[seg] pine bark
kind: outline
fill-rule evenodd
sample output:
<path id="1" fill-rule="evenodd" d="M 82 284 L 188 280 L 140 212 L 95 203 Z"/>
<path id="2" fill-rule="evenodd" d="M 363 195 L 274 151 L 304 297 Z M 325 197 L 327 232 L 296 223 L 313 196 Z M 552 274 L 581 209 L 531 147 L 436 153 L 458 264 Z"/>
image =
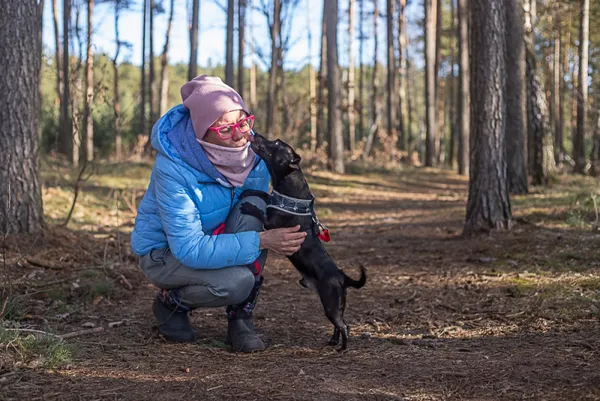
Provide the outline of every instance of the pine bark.
<path id="1" fill-rule="evenodd" d="M 168 92 L 169 88 L 168 65 L 168 55 L 170 44 L 170 39 L 174 14 L 175 0 L 171 0 L 170 5 L 169 17 L 165 37 L 165 42 L 161 56 L 161 68 L 160 91 L 160 99 L 159 103 L 158 116 L 162 116 L 166 112 L 168 105 Z"/>
<path id="2" fill-rule="evenodd" d="M 85 78 L 86 80 L 86 99 L 84 109 L 85 132 L 84 143 L 84 156 L 87 161 L 92 161 L 94 158 L 94 154 L 93 137 L 94 139 L 93 122 L 94 86 L 94 76 L 93 72 L 94 56 L 92 44 L 93 36 L 93 18 L 94 0 L 87 0 L 87 45 L 86 68 Z"/>
<path id="3" fill-rule="evenodd" d="M 371 100 L 370 121 L 370 125 L 363 155 L 363 157 L 368 157 L 375 143 L 376 136 L 380 125 L 380 118 L 378 98 L 379 87 L 378 50 L 378 36 L 376 33 L 373 37 L 374 46 L 373 53 L 373 64 L 371 86 Z M 373 0 L 374 9 L 373 10 L 373 32 L 378 32 L 378 23 L 379 17 L 378 0 Z"/>
<path id="4" fill-rule="evenodd" d="M 406 17 L 405 13 L 406 5 L 406 0 L 398 0 L 398 31 L 397 35 L 398 39 L 398 82 L 398 107 L 397 107 L 399 139 L 399 149 L 403 150 L 407 150 L 407 139 L 405 122 L 406 94 L 407 83 L 406 80 L 406 58 L 403 56 L 406 49 Z"/>
<path id="5" fill-rule="evenodd" d="M 365 39 L 364 34 L 364 0 L 358 0 L 359 6 L 359 50 L 358 54 L 359 62 L 359 87 L 358 92 L 359 124 L 359 139 L 363 138 L 364 132 L 364 108 L 365 104 L 364 99 L 364 43 Z"/>
<path id="6" fill-rule="evenodd" d="M 556 4 L 554 12 L 554 45 L 553 68 L 553 91 L 552 96 L 553 102 L 552 107 L 553 111 L 555 135 L 554 144 L 554 152 L 555 164 L 558 166 L 562 166 L 564 160 L 564 156 L 562 152 L 563 134 L 562 103 L 562 98 L 561 94 L 563 78 L 562 75 L 561 41 L 562 35 L 561 18 L 559 6 Z"/>
<path id="7" fill-rule="evenodd" d="M 271 40 L 271 63 L 269 77 L 267 111 L 267 131 L 269 136 L 274 137 L 278 134 L 276 126 L 277 100 L 277 85 L 278 67 L 279 51 L 278 40 L 280 33 L 281 4 L 280 0 L 274 0 L 273 19 L 271 22 L 270 32 Z"/>
<path id="8" fill-rule="evenodd" d="M 315 152 L 317 148 L 317 115 L 316 92 L 316 75 L 313 67 L 312 46 L 312 34 L 311 19 L 309 13 L 306 14 L 306 23 L 308 47 L 308 61 L 309 83 L 309 102 L 310 124 L 310 148 L 312 152 Z M 307 0 L 306 3 L 307 10 L 310 9 L 310 5 L 309 0 Z"/>
<path id="9" fill-rule="evenodd" d="M 387 108 L 386 112 L 387 122 L 387 135 L 393 135 L 394 131 L 394 121 L 395 115 L 394 111 L 395 81 L 395 68 L 394 45 L 394 38 L 393 34 L 394 30 L 394 21 L 393 17 L 394 11 L 394 0 L 386 0 L 386 20 L 387 42 L 387 96 Z"/>
<path id="10" fill-rule="evenodd" d="M 506 121 L 505 128 L 508 174 L 508 189 L 513 194 L 526 194 L 528 190 L 528 175 L 526 159 L 526 143 L 527 135 L 525 123 L 527 121 L 525 73 L 525 52 L 523 32 L 523 15 L 520 0 L 505 0 L 506 10 L 506 25 L 511 28 L 506 30 Z"/>
<path id="11" fill-rule="evenodd" d="M 495 0 L 470 0 L 471 22 L 471 91 L 472 107 L 471 120 L 472 134 L 470 142 L 470 150 L 471 164 L 468 201 L 464 234 L 469 235 L 499 229 L 511 229 L 511 208 L 507 183 L 507 168 L 505 156 L 505 98 L 503 89 L 505 84 L 505 11 L 502 3 Z"/>
<path id="12" fill-rule="evenodd" d="M 469 175 L 469 154 L 470 132 L 470 94 L 469 90 L 470 86 L 469 50 L 468 39 L 469 25 L 468 0 L 458 0 L 459 41 L 459 89 L 457 117 L 458 119 L 458 170 L 461 175 Z"/>
<path id="13" fill-rule="evenodd" d="M 349 63 L 348 70 L 348 79 L 347 83 L 348 95 L 348 110 L 349 148 L 352 152 L 355 148 L 356 134 L 355 109 L 355 71 L 354 48 L 354 20 L 355 0 L 349 0 L 349 4 L 348 13 L 349 17 L 348 32 L 349 47 L 348 62 Z"/>
<path id="14" fill-rule="evenodd" d="M 149 148 L 151 132 L 147 132 L 146 105 L 146 94 L 147 90 L 146 77 L 146 56 L 147 40 L 146 42 L 147 35 L 148 3 L 150 0 L 144 0 L 143 11 L 143 22 L 142 27 L 143 31 L 142 36 L 142 57 L 140 71 L 141 69 L 141 85 L 140 92 L 141 96 L 140 105 L 140 130 L 142 135 L 147 135 L 148 137 L 146 148 Z"/>
<path id="15" fill-rule="evenodd" d="M 113 108 L 114 120 L 115 142 L 115 156 L 117 161 L 122 160 L 123 151 L 122 146 L 121 114 L 120 107 L 120 94 L 119 79 L 118 58 L 120 54 L 121 45 L 120 36 L 120 24 L 121 0 L 115 0 L 114 8 L 115 18 L 114 22 L 116 47 L 115 54 L 111 61 L 113 66 Z"/>
<path id="16" fill-rule="evenodd" d="M 436 14 L 435 0 L 424 0 L 425 28 L 425 91 L 426 127 L 425 160 L 425 165 L 429 167 L 434 166 L 435 150 L 436 124 L 436 97 L 435 95 L 436 91 L 435 48 L 435 41 L 436 35 L 434 21 Z"/>
<path id="17" fill-rule="evenodd" d="M 587 120 L 588 92 L 588 71 L 589 49 L 589 16 L 590 0 L 581 0 L 581 6 L 579 40 L 579 64 L 577 100 L 577 123 L 576 132 L 573 143 L 573 158 L 575 162 L 575 166 L 574 171 L 581 174 L 585 173 L 586 164 L 585 147 L 585 133 Z"/>
<path id="18" fill-rule="evenodd" d="M 68 161 L 72 162 L 73 158 L 74 144 L 74 139 L 70 105 L 71 101 L 70 95 L 69 58 L 69 30 L 71 10 L 71 0 L 63 0 L 63 30 L 62 71 L 63 69 L 62 78 L 63 83 L 62 88 L 61 106 L 60 125 L 61 126 L 58 147 L 59 152 L 65 155 Z"/>
<path id="19" fill-rule="evenodd" d="M 193 0 L 192 7 L 192 12 L 191 23 L 189 29 L 190 52 L 190 56 L 188 66 L 188 81 L 190 81 L 197 76 L 198 43 L 199 12 L 199 0 Z"/>
<path id="20" fill-rule="evenodd" d="M 39 43 L 39 9 L 36 1 L 22 1 L 0 0 L 0 47 L 0 68 L 3 72 L 0 76 L 0 120 L 0 150 L 0 206 L 0 234 L 29 233 L 39 231 L 43 225 L 42 201 L 39 171 L 39 138 L 38 134 L 40 98 L 39 93 L 41 62 L 39 54 L 41 43 Z"/>
<path id="21" fill-rule="evenodd" d="M 327 128 L 325 116 L 326 103 L 325 98 L 325 91 L 327 87 L 327 80 L 328 76 L 327 67 L 327 47 L 326 24 L 326 5 L 324 1 L 323 8 L 323 14 L 321 28 L 321 42 L 320 63 L 320 67 L 318 76 L 319 86 L 317 96 L 317 103 L 318 107 L 317 112 L 317 147 L 320 148 L 326 140 L 326 134 Z"/>
<path id="22" fill-rule="evenodd" d="M 56 85 L 57 103 L 61 111 L 62 85 L 62 51 L 60 46 L 59 22 L 57 0 L 52 0 L 53 16 L 53 22 L 55 45 L 55 52 L 56 74 Z M 58 135 L 57 136 L 57 142 L 58 140 Z"/>
<path id="23" fill-rule="evenodd" d="M 244 83 L 245 79 L 244 68 L 245 37 L 246 14 L 246 0 L 238 0 L 238 60 L 237 86 L 237 91 L 243 99 L 245 97 L 244 90 Z"/>
<path id="24" fill-rule="evenodd" d="M 234 0 L 228 0 L 227 13 L 226 41 L 226 49 L 225 72 L 225 82 L 230 86 L 234 87 L 234 76 L 233 53 L 233 47 L 234 25 L 235 4 Z"/>
<path id="25" fill-rule="evenodd" d="M 326 25 L 327 47 L 328 94 L 328 128 L 331 140 L 331 161 L 333 171 L 340 174 L 344 174 L 344 151 L 342 130 L 341 95 L 341 82 L 338 61 L 337 33 L 338 13 L 338 0 L 328 0 L 326 6 Z"/>
<path id="26" fill-rule="evenodd" d="M 152 127 L 157 120 L 158 119 L 156 114 L 158 109 L 157 104 L 158 97 L 157 92 L 155 68 L 154 47 L 154 24 L 155 0 L 150 0 L 149 15 L 149 93 L 149 102 L 150 124 L 149 134 L 151 133 Z M 151 150 L 151 147 L 147 145 L 147 150 Z"/>
<path id="27" fill-rule="evenodd" d="M 555 170 L 553 144 L 554 139 L 551 131 L 546 98 L 537 69 L 537 62 L 534 47 L 535 5 L 535 0 L 531 0 L 530 6 L 525 8 L 525 36 L 527 99 L 527 125 L 528 139 L 531 143 L 528 147 L 528 156 L 531 160 L 532 185 L 544 185 L 548 184 Z"/>

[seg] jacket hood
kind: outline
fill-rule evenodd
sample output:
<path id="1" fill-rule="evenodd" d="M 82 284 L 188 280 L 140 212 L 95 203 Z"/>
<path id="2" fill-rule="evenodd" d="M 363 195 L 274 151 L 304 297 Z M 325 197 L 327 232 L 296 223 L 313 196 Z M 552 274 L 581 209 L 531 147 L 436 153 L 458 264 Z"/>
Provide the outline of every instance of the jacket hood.
<path id="1" fill-rule="evenodd" d="M 203 173 L 213 180 L 226 187 L 233 187 L 228 181 L 214 166 L 210 161 L 201 145 L 197 141 L 193 128 L 189 110 L 181 104 L 171 109 L 157 121 L 152 130 L 151 141 L 152 147 L 159 153 L 165 156 L 176 163 L 184 163 L 188 165 L 199 172 Z M 257 155 L 255 162 L 255 166 L 261 161 Z"/>

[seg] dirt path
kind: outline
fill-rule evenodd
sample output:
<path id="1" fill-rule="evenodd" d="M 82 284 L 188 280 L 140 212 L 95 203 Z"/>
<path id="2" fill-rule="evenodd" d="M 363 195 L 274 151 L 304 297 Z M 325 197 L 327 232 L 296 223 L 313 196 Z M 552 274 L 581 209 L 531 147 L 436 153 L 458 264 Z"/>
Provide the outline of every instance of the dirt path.
<path id="1" fill-rule="evenodd" d="M 109 299 L 86 303 L 72 312 L 64 323 L 49 318 L 51 325 L 62 333 L 79 329 L 85 321 L 108 327 L 108 322 L 125 320 L 125 324 L 96 335 L 71 339 L 74 362 L 64 370 L 48 371 L 38 369 L 17 371 L 0 385 L 0 399 L 7 400 L 391 400 L 515 400 L 520 399 L 551 400 L 600 399 L 600 343 L 598 309 L 600 294 L 598 236 L 593 233 L 520 224 L 510 233 L 473 240 L 460 239 L 467 184 L 456 176 L 422 173 L 418 175 L 333 177 L 326 174 L 312 175 L 311 184 L 318 197 L 321 220 L 330 226 L 334 240 L 327 246 L 333 258 L 351 275 L 356 275 L 359 262 L 368 267 L 368 286 L 349 293 L 347 318 L 353 329 L 348 351 L 342 355 L 326 345 L 331 328 L 315 295 L 299 287 L 297 273 L 284 258 L 270 257 L 256 317 L 269 349 L 255 355 L 235 355 L 222 347 L 227 323 L 222 310 L 197 310 L 191 319 L 201 339 L 201 345 L 171 345 L 155 337 L 150 309 L 153 293 L 132 263 L 121 270 L 134 284 L 134 290 L 123 290 Z"/>

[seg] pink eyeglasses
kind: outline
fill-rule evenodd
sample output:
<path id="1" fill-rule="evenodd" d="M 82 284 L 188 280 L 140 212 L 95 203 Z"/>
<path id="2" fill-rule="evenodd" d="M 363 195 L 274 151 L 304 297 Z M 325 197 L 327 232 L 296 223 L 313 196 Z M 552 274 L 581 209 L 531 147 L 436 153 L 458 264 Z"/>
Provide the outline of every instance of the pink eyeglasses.
<path id="1" fill-rule="evenodd" d="M 222 140 L 226 140 L 232 138 L 237 128 L 241 133 L 246 134 L 250 132 L 253 127 L 254 123 L 254 115 L 250 115 L 245 118 L 234 124 L 226 125 L 215 127 L 209 127 L 208 130 L 215 131 Z"/>

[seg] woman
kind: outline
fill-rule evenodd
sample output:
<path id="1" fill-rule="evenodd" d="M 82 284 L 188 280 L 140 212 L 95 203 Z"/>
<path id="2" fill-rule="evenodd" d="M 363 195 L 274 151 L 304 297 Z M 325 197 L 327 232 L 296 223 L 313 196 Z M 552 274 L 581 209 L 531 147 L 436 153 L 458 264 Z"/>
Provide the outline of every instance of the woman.
<path id="1" fill-rule="evenodd" d="M 159 323 L 159 331 L 168 341 L 195 342 L 195 335 L 190 325 L 188 312 L 199 307 L 227 307 L 228 325 L 227 339 L 235 352 L 250 352 L 263 350 L 265 346 L 251 321 L 262 281 L 262 273 L 268 250 L 289 256 L 299 249 L 307 234 L 296 227 L 263 231 L 261 221 L 240 212 L 240 195 L 247 189 L 267 191 L 270 179 L 266 165 L 252 150 L 250 143 L 254 118 L 247 110 L 239 94 L 216 77 L 200 76 L 185 84 L 181 89 L 183 103 L 167 112 L 154 126 L 151 141 L 157 154 L 148 188 L 139 207 L 131 240 L 133 251 L 140 256 L 140 265 L 150 282 L 161 289 L 153 304 L 153 312 Z M 243 202 L 248 202 L 266 212 L 266 203 L 257 196 L 243 197 Z"/>

